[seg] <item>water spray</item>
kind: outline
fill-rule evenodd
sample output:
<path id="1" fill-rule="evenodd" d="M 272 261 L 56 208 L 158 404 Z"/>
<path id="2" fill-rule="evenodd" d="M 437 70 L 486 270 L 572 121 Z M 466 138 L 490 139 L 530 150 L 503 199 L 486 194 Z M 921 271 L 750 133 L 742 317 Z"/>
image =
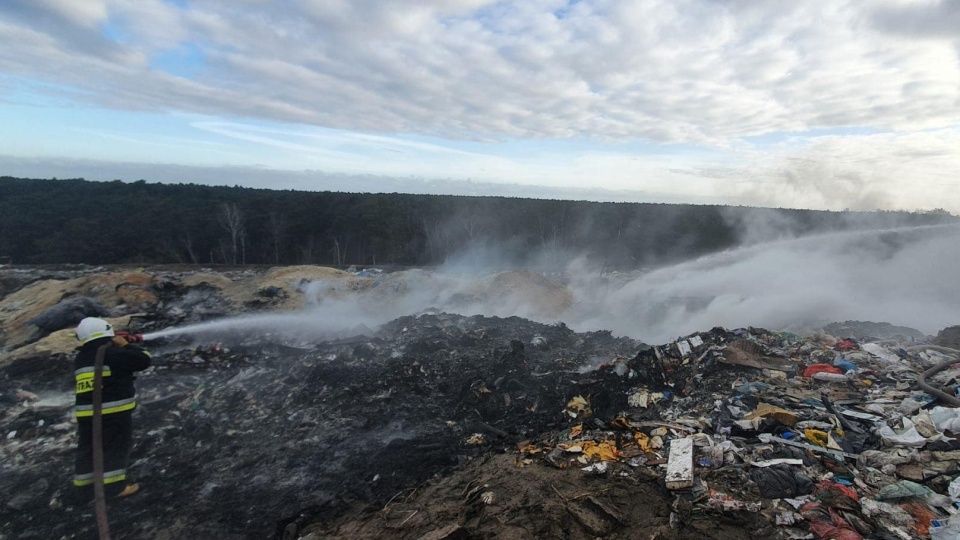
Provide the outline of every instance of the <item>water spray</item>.
<path id="1" fill-rule="evenodd" d="M 219 339 L 229 336 L 245 338 L 255 335 L 280 335 L 288 338 L 307 339 L 328 338 L 338 333 L 358 327 L 362 323 L 370 323 L 369 319 L 364 319 L 341 312 L 325 312 L 314 309 L 309 309 L 304 311 L 235 316 L 179 327 L 174 327 L 143 334 L 142 339 L 146 341 L 186 336 L 215 336 Z M 388 318 L 373 324 L 385 322 Z"/>

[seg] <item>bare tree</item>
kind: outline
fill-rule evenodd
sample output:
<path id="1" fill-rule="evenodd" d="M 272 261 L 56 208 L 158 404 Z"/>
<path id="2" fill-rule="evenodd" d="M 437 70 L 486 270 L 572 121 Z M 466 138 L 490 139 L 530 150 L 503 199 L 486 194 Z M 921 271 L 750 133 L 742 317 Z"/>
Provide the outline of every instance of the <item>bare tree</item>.
<path id="1" fill-rule="evenodd" d="M 333 251 L 335 256 L 336 264 L 339 266 L 344 266 L 345 262 L 346 252 L 346 242 L 342 248 L 337 238 L 334 236 L 332 239 L 334 244 L 333 247 Z"/>
<path id="2" fill-rule="evenodd" d="M 185 248 L 189 256 L 192 263 L 197 264 L 199 260 L 195 253 L 192 238 L 188 230 L 182 240 Z"/>
<path id="3" fill-rule="evenodd" d="M 428 222 L 426 217 L 421 217 L 421 226 L 424 234 L 426 247 L 428 251 L 429 262 L 435 262 L 439 259 L 438 255 L 439 251 L 439 247 L 438 230 Z"/>
<path id="4" fill-rule="evenodd" d="M 321 248 L 315 236 L 311 233 L 307 237 L 304 243 L 298 247 L 300 254 L 299 262 L 302 264 L 309 264 L 314 262 L 315 253 Z"/>
<path id="5" fill-rule="evenodd" d="M 246 237 L 244 216 L 238 204 L 236 203 L 222 203 L 220 207 L 220 213 L 218 216 L 218 220 L 222 228 L 229 234 L 232 248 L 230 255 L 232 264 L 238 264 L 237 254 L 242 250 L 242 261 L 245 265 L 245 245 Z M 226 259 L 226 250 L 223 250 Z"/>
<path id="6" fill-rule="evenodd" d="M 458 216 L 458 223 L 466 236 L 466 240 L 471 244 L 477 242 L 486 231 L 486 220 L 479 210 L 472 210 Z"/>
<path id="7" fill-rule="evenodd" d="M 224 264 L 231 264 L 231 259 L 229 254 L 228 256 L 228 247 L 222 238 L 218 242 L 220 250 L 221 257 Z M 233 260 L 235 264 L 235 254 Z"/>
<path id="8" fill-rule="evenodd" d="M 283 215 L 272 211 L 269 215 L 269 226 L 274 252 L 275 264 L 279 264 L 279 254 L 280 248 L 287 225 L 287 220 Z"/>

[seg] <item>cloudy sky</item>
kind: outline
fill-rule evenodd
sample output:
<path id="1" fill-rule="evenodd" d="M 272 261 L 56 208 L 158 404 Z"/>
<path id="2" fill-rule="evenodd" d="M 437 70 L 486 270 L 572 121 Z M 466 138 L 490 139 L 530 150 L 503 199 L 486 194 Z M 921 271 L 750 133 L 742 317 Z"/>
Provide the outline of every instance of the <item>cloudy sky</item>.
<path id="1" fill-rule="evenodd" d="M 960 214 L 960 3 L 953 0 L 578 0 L 393 0 L 2 0 L 0 12 L 0 174 L 233 184 L 281 188 L 513 194 L 625 200 L 682 201 L 833 209 L 946 209 Z"/>

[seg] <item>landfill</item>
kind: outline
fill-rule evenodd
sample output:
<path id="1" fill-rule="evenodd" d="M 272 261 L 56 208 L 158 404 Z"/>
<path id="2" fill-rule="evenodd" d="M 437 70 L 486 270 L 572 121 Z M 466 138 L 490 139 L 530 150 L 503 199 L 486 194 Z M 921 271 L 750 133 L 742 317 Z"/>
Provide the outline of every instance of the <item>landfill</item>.
<path id="1" fill-rule="evenodd" d="M 372 329 L 314 340 L 282 334 L 242 332 L 221 341 L 178 335 L 155 344 L 155 365 L 139 378 L 131 472 L 143 491 L 108 507 L 115 537 L 243 539 L 404 538 L 429 540 L 491 538 L 943 539 L 960 537 L 960 396 L 960 327 L 945 328 L 936 337 L 882 323 L 842 321 L 805 336 L 756 328 L 709 328 L 656 346 L 606 332 L 577 332 L 560 323 L 545 324 L 518 317 L 466 316 L 436 310 L 399 317 Z M 143 333 L 234 314 L 298 308 L 310 283 L 322 282 L 328 297 L 373 291 L 382 295 L 404 289 L 403 274 L 298 267 L 250 272 L 91 269 L 8 271 L 0 304 L 3 355 L 0 359 L 0 538 L 96 538 L 93 507 L 71 505 L 65 496 L 72 474 L 74 434 L 70 326 L 85 312 L 106 316 L 117 325 Z M 473 283 L 463 289 L 503 300 L 496 284 L 540 292 L 546 310 L 570 301 L 550 279 L 514 273 Z"/>

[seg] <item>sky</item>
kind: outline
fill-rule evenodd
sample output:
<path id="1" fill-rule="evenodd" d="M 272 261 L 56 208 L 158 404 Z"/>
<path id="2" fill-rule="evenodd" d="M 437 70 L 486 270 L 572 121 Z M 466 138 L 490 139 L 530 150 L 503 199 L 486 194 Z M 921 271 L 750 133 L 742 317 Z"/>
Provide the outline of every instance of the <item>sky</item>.
<path id="1" fill-rule="evenodd" d="M 960 2 L 952 0 L 579 0 L 394 0 L 3 0 L 0 9 L 0 175 L 208 183 L 284 189 L 473 194 L 632 201 L 707 203 L 821 209 L 944 209 L 960 215 Z"/>

